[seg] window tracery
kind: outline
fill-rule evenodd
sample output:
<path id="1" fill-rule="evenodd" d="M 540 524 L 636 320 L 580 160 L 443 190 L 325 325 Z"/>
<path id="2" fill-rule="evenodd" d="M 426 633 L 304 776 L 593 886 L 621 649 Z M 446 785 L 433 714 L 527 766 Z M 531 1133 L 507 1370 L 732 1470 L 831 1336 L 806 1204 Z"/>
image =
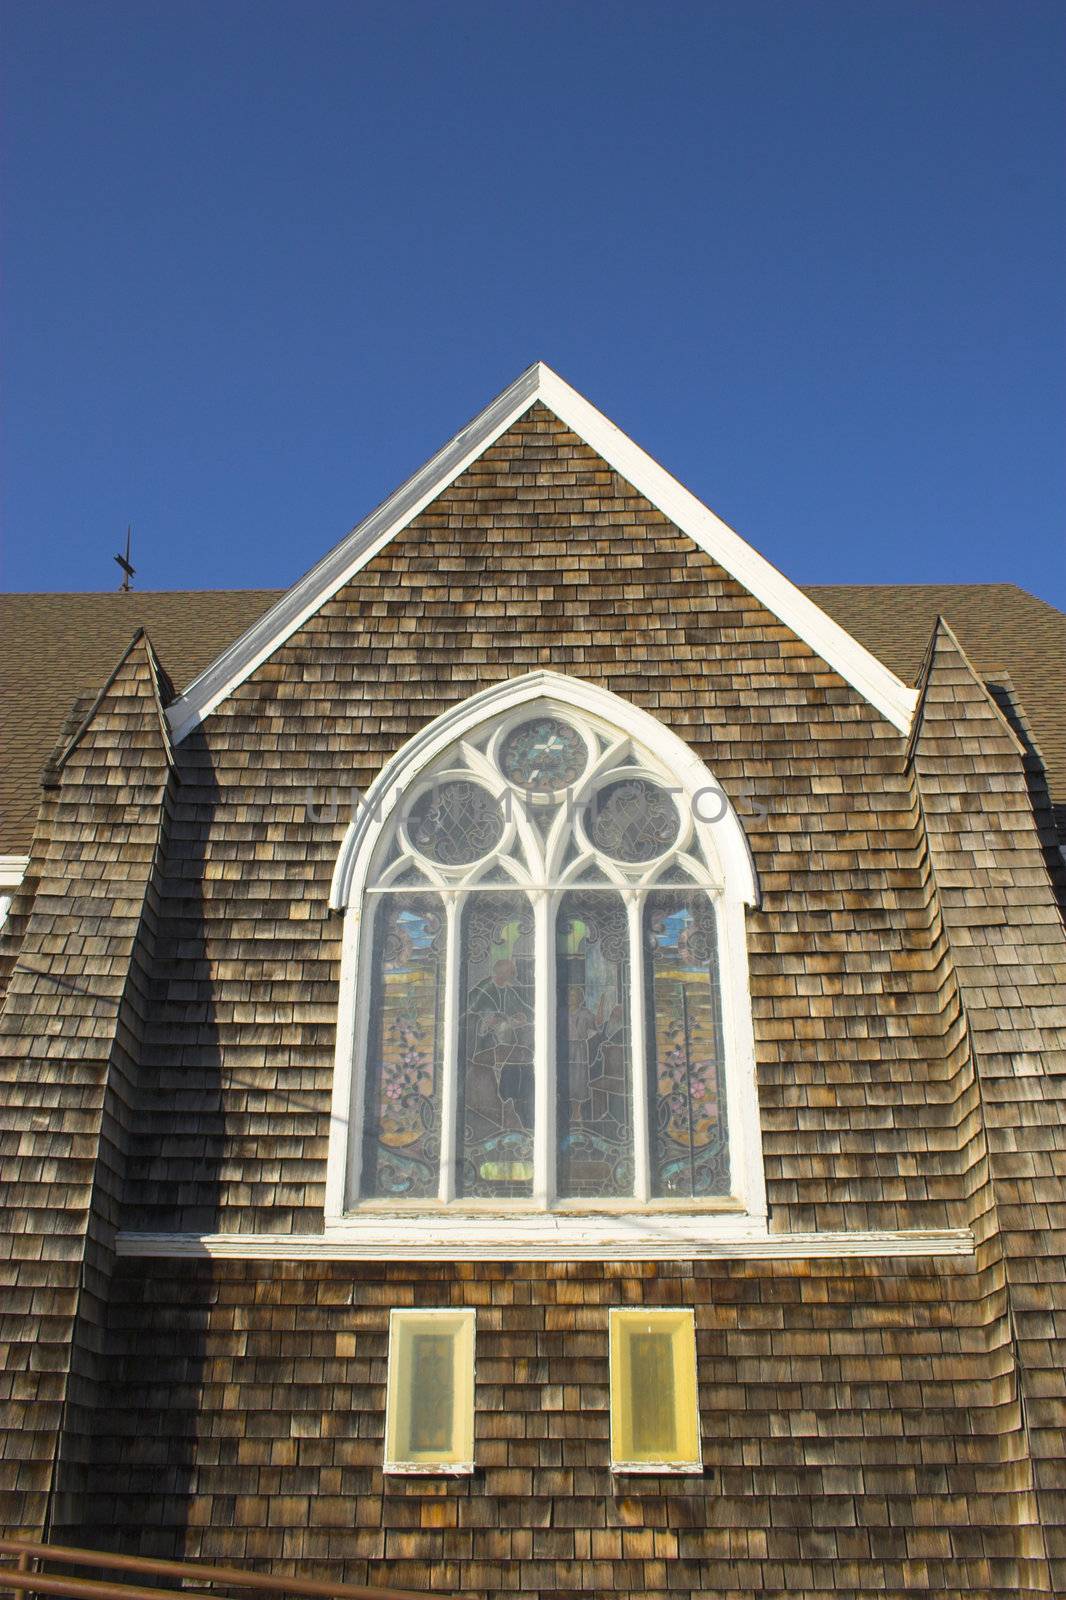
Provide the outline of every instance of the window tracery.
<path id="1" fill-rule="evenodd" d="M 720 955 L 723 880 L 708 826 L 667 765 L 619 727 L 570 706 L 546 702 L 490 717 L 460 733 L 417 772 L 382 823 L 365 876 L 351 1115 L 357 1132 L 345 1188 L 346 1210 L 438 1206 L 529 1210 L 703 1205 L 728 1200 L 734 1185 Z"/>

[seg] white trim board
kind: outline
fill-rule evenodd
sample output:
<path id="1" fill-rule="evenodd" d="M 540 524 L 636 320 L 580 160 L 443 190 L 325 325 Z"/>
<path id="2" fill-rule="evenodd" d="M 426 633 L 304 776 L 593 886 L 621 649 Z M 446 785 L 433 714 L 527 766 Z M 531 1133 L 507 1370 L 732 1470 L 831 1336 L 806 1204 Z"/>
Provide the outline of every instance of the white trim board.
<path id="1" fill-rule="evenodd" d="M 272 1260 L 326 1260 L 461 1261 L 486 1260 L 664 1260 L 864 1258 L 973 1256 L 975 1239 L 969 1229 L 768 1234 L 764 1232 L 714 1237 L 705 1217 L 671 1218 L 645 1216 L 628 1229 L 616 1218 L 572 1219 L 536 1219 L 537 1226 L 524 1230 L 516 1218 L 489 1230 L 455 1218 L 449 1228 L 437 1223 L 430 1239 L 422 1219 L 384 1218 L 318 1234 L 296 1235 L 241 1233 L 200 1234 L 121 1232 L 116 1235 L 116 1253 L 122 1257 Z M 681 1220 L 687 1225 L 670 1236 L 662 1224 Z"/>
<path id="2" fill-rule="evenodd" d="M 172 704 L 166 712 L 174 741 L 178 742 L 236 688 L 534 404 L 540 402 L 792 630 L 901 732 L 908 732 L 918 696 L 689 491 L 543 362 L 537 361 L 333 549 L 210 666 Z"/>
<path id="3" fill-rule="evenodd" d="M 29 855 L 2 854 L 0 858 L 0 890 L 13 890 L 19 888 L 29 863 Z"/>

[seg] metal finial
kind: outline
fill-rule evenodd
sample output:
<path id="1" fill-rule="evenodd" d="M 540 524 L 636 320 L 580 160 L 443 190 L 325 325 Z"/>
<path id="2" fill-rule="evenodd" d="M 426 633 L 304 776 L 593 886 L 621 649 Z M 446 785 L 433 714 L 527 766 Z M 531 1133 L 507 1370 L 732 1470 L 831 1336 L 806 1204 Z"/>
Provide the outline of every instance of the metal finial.
<path id="1" fill-rule="evenodd" d="M 135 574 L 135 568 L 130 564 L 131 542 L 131 526 L 128 524 L 125 556 L 117 553 L 113 558 L 123 571 L 124 575 L 123 581 L 120 587 L 120 592 L 129 592 L 131 585 L 130 581 Z"/>

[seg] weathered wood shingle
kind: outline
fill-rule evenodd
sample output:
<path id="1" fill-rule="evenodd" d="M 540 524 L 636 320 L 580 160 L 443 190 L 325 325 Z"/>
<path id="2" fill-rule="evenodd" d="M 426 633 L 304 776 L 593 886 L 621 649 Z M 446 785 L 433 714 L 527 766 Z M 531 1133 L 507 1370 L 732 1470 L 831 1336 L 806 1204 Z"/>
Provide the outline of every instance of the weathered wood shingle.
<path id="1" fill-rule="evenodd" d="M 983 1204 L 982 1257 L 1002 1279 L 1016 1361 L 1035 1490 L 1050 1564 L 1053 1592 L 1066 1592 L 1066 1503 L 1061 1470 L 1066 1454 L 1066 938 L 1027 790 L 1023 750 L 946 624 L 940 623 L 930 644 L 913 742 L 913 760 L 940 906 L 972 1042 L 986 1149 Z"/>
<path id="2" fill-rule="evenodd" d="M 931 1594 L 954 1597 L 1050 1593 L 1011 1376 L 989 1342 L 987 1278 L 968 1262 L 886 1262 L 399 1265 L 286 1263 L 126 1263 L 113 1299 L 108 1391 L 92 1492 L 76 1534 L 159 1554 L 190 1550 L 205 1557 L 481 1597 L 610 1594 L 637 1596 Z M 692 1305 L 696 1317 L 705 1472 L 701 1478 L 613 1478 L 609 1468 L 607 1313 L 612 1304 Z M 477 1304 L 476 1475 L 458 1480 L 385 1478 L 381 1466 L 389 1306 Z"/>
<path id="3" fill-rule="evenodd" d="M 162 725 L 156 662 L 145 637 L 137 635 L 91 715 L 65 750 L 35 844 L 31 896 L 22 913 L 21 941 L 0 1015 L 0 1153 L 4 1174 L 0 1215 L 0 1292 L 5 1307 L 4 1429 L 0 1436 L 0 1522 L 10 1530 L 39 1536 L 55 1493 L 66 1491 L 59 1474 L 58 1432 L 62 1421 L 65 1459 L 73 1466 L 84 1455 L 110 1263 L 110 1241 L 118 1216 L 141 1027 L 145 1018 L 155 909 L 154 878 L 163 840 L 171 761 Z"/>

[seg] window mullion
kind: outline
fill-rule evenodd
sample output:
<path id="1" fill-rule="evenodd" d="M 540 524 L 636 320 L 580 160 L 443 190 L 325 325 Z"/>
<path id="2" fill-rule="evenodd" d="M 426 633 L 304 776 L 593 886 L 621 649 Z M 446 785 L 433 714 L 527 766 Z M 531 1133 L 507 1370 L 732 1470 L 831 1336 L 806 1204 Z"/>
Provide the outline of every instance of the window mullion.
<path id="1" fill-rule="evenodd" d="M 644 959 L 642 928 L 643 897 L 634 891 L 626 895 L 630 953 L 630 1052 L 632 1067 L 632 1094 L 634 1145 L 634 1197 L 639 1202 L 647 1202 L 651 1194 L 650 1109 L 646 1069 L 646 1037 Z"/>
<path id="2" fill-rule="evenodd" d="M 541 1206 L 550 1205 L 555 1195 L 556 1133 L 555 1037 L 554 1014 L 555 976 L 554 927 L 555 895 L 540 891 L 534 898 L 535 1014 L 534 1041 L 534 1201 Z"/>
<path id="3" fill-rule="evenodd" d="M 458 1156 L 457 1104 L 458 1100 L 459 933 L 464 895 L 450 893 L 446 898 L 446 943 L 443 1016 L 441 1138 L 440 1175 L 438 1197 L 443 1204 L 453 1200 L 456 1192 L 456 1168 Z"/>

